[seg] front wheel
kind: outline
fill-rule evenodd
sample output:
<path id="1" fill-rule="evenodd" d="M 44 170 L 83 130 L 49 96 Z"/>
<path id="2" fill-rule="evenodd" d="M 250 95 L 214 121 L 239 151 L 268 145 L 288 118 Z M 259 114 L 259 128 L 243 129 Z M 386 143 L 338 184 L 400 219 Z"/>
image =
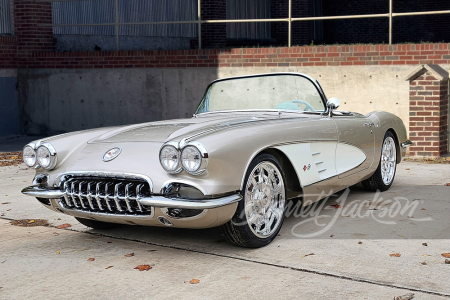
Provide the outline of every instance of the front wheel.
<path id="1" fill-rule="evenodd" d="M 243 198 L 239 203 L 236 211 L 232 219 L 221 227 L 223 233 L 227 240 L 239 246 L 254 248 L 262 247 L 270 243 L 277 235 L 281 228 L 284 218 L 284 211 L 286 199 L 285 178 L 278 160 L 274 156 L 267 154 L 263 154 L 256 157 L 249 166 L 244 183 L 242 192 Z"/>
<path id="2" fill-rule="evenodd" d="M 369 178 L 361 182 L 365 188 L 370 191 L 385 191 L 389 189 L 393 183 L 396 171 L 396 152 L 396 144 L 394 136 L 389 130 L 385 135 L 383 142 L 380 161 L 378 166 L 374 174 Z"/>

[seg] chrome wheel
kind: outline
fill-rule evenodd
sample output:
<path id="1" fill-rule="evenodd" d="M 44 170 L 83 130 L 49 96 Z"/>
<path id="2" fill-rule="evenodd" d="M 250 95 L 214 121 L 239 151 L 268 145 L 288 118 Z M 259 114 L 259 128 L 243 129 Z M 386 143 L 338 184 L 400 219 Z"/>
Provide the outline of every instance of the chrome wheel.
<path id="1" fill-rule="evenodd" d="M 251 230 L 257 237 L 266 238 L 272 235 L 279 227 L 283 219 L 285 204 L 285 188 L 283 179 L 277 167 L 272 162 L 264 161 L 255 166 L 248 179 L 244 194 L 245 204 L 245 213 L 248 225 Z"/>
<path id="2" fill-rule="evenodd" d="M 390 185 L 393 179 L 395 174 L 396 164 L 396 149 L 395 142 L 392 137 L 389 136 L 385 138 L 382 149 L 381 162 L 381 172 L 383 183 L 386 185 Z"/>

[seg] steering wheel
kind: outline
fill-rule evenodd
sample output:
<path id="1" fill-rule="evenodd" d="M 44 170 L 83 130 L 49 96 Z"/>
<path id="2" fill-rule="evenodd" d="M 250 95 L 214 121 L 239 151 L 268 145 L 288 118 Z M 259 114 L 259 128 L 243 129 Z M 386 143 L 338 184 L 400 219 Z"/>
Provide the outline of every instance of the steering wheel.
<path id="1" fill-rule="evenodd" d="M 298 103 L 303 104 L 307 107 L 303 110 L 305 111 L 309 110 L 313 112 L 315 111 L 313 107 L 307 102 L 302 100 L 294 100 L 290 102 L 294 103 Z"/>

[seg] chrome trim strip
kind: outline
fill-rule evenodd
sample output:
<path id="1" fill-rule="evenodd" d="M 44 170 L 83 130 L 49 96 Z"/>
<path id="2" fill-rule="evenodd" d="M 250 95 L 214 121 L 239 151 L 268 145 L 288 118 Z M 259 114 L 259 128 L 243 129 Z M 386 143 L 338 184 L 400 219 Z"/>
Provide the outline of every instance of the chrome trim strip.
<path id="1" fill-rule="evenodd" d="M 134 212 L 129 202 L 129 188 L 134 184 L 132 183 L 128 183 L 125 187 L 125 196 L 124 200 L 125 200 L 127 206 L 127 210 L 130 212 Z"/>
<path id="2" fill-rule="evenodd" d="M 66 194 L 58 189 L 45 187 L 37 185 L 32 185 L 21 190 L 22 194 L 29 196 L 42 198 L 49 199 L 55 199 L 60 198 Z"/>
<path id="3" fill-rule="evenodd" d="M 208 200 L 194 200 L 179 198 L 168 198 L 161 196 L 155 196 L 146 198 L 142 198 L 137 201 L 141 203 L 140 204 L 145 206 L 160 207 L 171 208 L 194 209 L 211 209 L 216 208 L 235 203 L 243 199 L 240 194 L 235 194 L 229 196 Z"/>
<path id="4" fill-rule="evenodd" d="M 412 142 L 410 140 L 406 140 L 406 141 L 401 143 L 401 146 L 404 148 L 406 148 L 410 146 L 411 144 L 412 146 Z"/>

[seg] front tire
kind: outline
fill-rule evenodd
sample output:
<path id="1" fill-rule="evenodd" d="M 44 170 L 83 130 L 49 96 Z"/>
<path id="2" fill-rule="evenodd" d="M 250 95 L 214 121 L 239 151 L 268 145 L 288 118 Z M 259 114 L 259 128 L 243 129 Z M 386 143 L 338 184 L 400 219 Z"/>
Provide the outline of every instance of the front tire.
<path id="1" fill-rule="evenodd" d="M 106 230 L 115 228 L 119 226 L 119 224 L 114 223 L 110 223 L 98 221 L 94 220 L 75 217 L 80 223 L 88 227 L 95 229 L 102 230 Z"/>
<path id="2" fill-rule="evenodd" d="M 237 210 L 231 220 L 227 223 L 221 226 L 222 231 L 228 241 L 239 246 L 253 248 L 263 247 L 269 244 L 277 235 L 280 230 L 284 220 L 284 211 L 286 200 L 285 177 L 281 167 L 278 161 L 273 155 L 267 154 L 263 154 L 256 157 L 249 166 L 241 193 L 244 197 L 238 204 Z"/>
<path id="3" fill-rule="evenodd" d="M 393 183 L 396 171 L 396 153 L 397 155 L 395 138 L 391 131 L 389 131 L 385 134 L 381 151 L 381 155 L 379 164 L 374 174 L 369 178 L 361 182 L 365 189 L 371 191 L 385 191 L 389 189 Z"/>

